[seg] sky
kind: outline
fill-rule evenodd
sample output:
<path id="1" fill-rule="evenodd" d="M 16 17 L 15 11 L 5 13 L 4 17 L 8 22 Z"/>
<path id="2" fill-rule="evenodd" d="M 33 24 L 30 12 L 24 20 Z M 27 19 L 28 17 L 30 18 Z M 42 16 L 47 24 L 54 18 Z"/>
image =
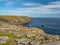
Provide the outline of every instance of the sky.
<path id="1" fill-rule="evenodd" d="M 60 17 L 60 0 L 0 0 L 0 15 L 13 15 L 20 16 L 24 16 L 37 17 Z"/>

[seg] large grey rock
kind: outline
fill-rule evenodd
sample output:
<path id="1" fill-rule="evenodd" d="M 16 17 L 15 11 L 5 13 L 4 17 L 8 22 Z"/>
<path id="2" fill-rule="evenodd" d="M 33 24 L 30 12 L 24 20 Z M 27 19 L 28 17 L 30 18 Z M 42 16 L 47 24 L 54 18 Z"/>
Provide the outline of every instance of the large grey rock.
<path id="1" fill-rule="evenodd" d="M 30 39 L 26 38 L 24 38 L 19 41 L 24 44 L 28 44 L 30 41 Z"/>
<path id="2" fill-rule="evenodd" d="M 47 35 L 57 40 L 59 40 L 60 38 L 60 36 L 58 35 Z"/>
<path id="3" fill-rule="evenodd" d="M 50 42 L 42 44 L 40 45 L 60 45 L 60 41 L 53 41 L 55 42 Z"/>
<path id="4" fill-rule="evenodd" d="M 35 38 L 37 40 L 44 40 L 45 39 L 44 36 L 38 35 L 36 35 Z"/>
<path id="5" fill-rule="evenodd" d="M 21 39 L 16 39 L 16 41 L 20 44 L 21 43 L 27 45 L 30 41 L 31 40 L 27 38 L 23 38 Z"/>
<path id="6" fill-rule="evenodd" d="M 25 35 L 28 37 L 36 36 L 36 34 L 28 33 Z"/>
<path id="7" fill-rule="evenodd" d="M 40 45 L 42 43 L 39 41 L 34 41 L 29 43 L 32 45 Z"/>
<path id="8" fill-rule="evenodd" d="M 18 45 L 18 43 L 12 43 L 9 45 Z"/>

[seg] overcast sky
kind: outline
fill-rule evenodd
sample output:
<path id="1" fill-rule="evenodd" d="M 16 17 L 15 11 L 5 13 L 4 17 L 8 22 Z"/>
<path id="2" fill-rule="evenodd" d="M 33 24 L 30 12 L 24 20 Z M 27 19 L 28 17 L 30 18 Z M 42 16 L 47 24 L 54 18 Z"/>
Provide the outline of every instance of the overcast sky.
<path id="1" fill-rule="evenodd" d="M 23 16 L 21 15 L 25 16 L 36 17 L 60 17 L 60 0 L 0 0 L 0 15 L 16 15 Z"/>

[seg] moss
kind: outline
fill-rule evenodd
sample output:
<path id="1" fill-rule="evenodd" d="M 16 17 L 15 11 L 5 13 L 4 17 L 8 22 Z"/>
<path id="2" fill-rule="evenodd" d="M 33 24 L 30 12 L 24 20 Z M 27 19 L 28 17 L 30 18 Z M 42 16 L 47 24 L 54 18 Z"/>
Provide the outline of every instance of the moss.
<path id="1" fill-rule="evenodd" d="M 8 45 L 6 44 L 0 44 L 1 45 Z"/>
<path id="2" fill-rule="evenodd" d="M 8 39 L 10 40 L 6 42 L 8 43 L 2 44 L 0 44 L 1 45 L 9 45 L 14 42 L 17 42 L 13 39 Z"/>
<path id="3" fill-rule="evenodd" d="M 17 38 L 26 38 L 26 36 L 24 35 L 19 37 Z"/>
<path id="4" fill-rule="evenodd" d="M 14 18 L 18 17 L 23 18 L 30 18 L 27 16 L 0 16 L 0 18 Z"/>
<path id="5" fill-rule="evenodd" d="M 8 36 L 9 38 L 13 37 L 13 35 L 8 33 L 0 33 L 0 36 Z"/>
<path id="6" fill-rule="evenodd" d="M 9 37 L 9 41 L 8 39 L 7 43 L 4 44 L 0 44 L 1 45 L 9 45 L 13 42 L 14 42 L 16 41 L 12 38 L 15 36 L 9 33 L 0 33 L 0 36 L 8 36 Z"/>
<path id="7" fill-rule="evenodd" d="M 34 38 L 36 37 L 32 36 L 27 38 L 31 39 L 31 41 L 34 41 L 36 39 Z"/>
<path id="8" fill-rule="evenodd" d="M 15 16 L 0 16 L 0 18 L 13 18 L 17 16 Z"/>

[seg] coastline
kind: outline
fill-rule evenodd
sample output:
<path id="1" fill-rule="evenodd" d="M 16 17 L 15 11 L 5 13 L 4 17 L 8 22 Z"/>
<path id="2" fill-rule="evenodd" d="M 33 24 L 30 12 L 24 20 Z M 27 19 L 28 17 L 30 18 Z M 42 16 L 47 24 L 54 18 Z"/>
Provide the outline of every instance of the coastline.
<path id="1" fill-rule="evenodd" d="M 43 43 L 49 43 L 49 42 L 60 41 L 60 36 L 59 35 L 50 35 L 45 33 L 42 29 L 39 29 L 39 28 L 28 28 L 28 27 L 25 27 L 23 26 L 25 22 L 29 23 L 31 20 L 30 18 L 25 18 L 25 17 L 23 18 L 24 21 L 19 20 L 23 23 L 23 25 L 19 25 L 17 26 L 18 23 L 17 22 L 19 21 L 18 19 L 22 19 L 22 18 L 18 18 L 18 17 L 17 18 L 16 17 L 12 17 L 12 18 L 11 17 L 6 19 L 5 17 L 4 18 L 0 18 L 0 19 L 4 19 L 2 21 L 0 21 L 0 39 L 2 39 L 0 40 L 1 43 L 0 43 L 0 45 L 15 45 L 16 44 L 17 45 L 18 42 L 18 45 L 24 45 L 25 44 L 25 45 L 29 45 L 30 44 L 30 45 L 40 45 L 40 44 L 43 44 L 44 45 Z M 14 24 L 15 21 L 17 21 L 16 24 Z M 12 21 L 11 19 L 13 19 Z M 27 21 L 27 19 L 29 20 Z M 19 24 L 20 24 L 20 21 Z M 11 21 L 9 22 L 9 21 Z M 8 20 L 7 20 L 8 19 Z M 17 19 L 17 20 L 16 20 Z M 7 21 L 6 21 L 7 20 Z M 13 22 L 14 21 L 14 22 Z"/>

